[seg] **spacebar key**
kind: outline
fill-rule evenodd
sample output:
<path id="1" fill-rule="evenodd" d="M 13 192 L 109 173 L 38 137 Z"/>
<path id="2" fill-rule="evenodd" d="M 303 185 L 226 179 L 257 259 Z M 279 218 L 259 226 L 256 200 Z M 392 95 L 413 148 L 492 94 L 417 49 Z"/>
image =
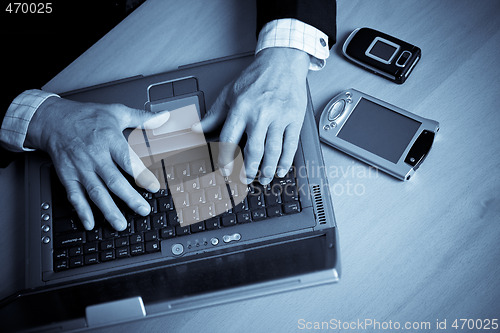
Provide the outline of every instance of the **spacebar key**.
<path id="1" fill-rule="evenodd" d="M 84 241 L 85 233 L 83 232 L 75 232 L 71 233 L 58 235 L 55 238 L 54 243 L 54 247 L 57 248 L 71 246 L 82 244 Z"/>

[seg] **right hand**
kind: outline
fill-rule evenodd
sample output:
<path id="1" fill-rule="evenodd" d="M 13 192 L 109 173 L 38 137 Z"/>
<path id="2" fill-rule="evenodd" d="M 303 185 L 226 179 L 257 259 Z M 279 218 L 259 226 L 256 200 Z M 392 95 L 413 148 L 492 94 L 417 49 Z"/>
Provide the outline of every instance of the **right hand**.
<path id="1" fill-rule="evenodd" d="M 106 220 L 117 230 L 125 230 L 127 222 L 110 195 L 109 190 L 122 200 L 135 212 L 144 216 L 149 215 L 151 208 L 147 201 L 134 189 L 121 172 L 118 167 L 133 177 L 138 185 L 152 192 L 159 191 L 160 184 L 151 171 L 146 168 L 138 156 L 133 152 L 123 134 L 123 129 L 136 127 L 155 128 L 168 121 L 169 112 L 157 114 L 131 108 L 118 104 L 103 104 L 81 103 L 51 96 L 38 108 L 29 125 L 25 146 L 46 151 L 51 157 L 58 175 L 67 192 L 68 199 L 75 209 L 85 228 L 90 231 L 95 225 L 91 207 L 86 198 L 85 192 L 102 212 Z"/>

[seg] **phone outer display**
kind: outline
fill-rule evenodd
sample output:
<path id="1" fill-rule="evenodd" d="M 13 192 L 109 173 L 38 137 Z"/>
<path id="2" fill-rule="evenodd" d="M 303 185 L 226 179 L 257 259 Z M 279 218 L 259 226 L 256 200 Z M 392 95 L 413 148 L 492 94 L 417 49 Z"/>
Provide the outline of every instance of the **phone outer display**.
<path id="1" fill-rule="evenodd" d="M 342 52 L 346 58 L 368 70 L 391 80 L 399 84 L 404 83 L 421 57 L 421 50 L 416 46 L 394 37 L 376 30 L 365 27 L 354 30 L 345 41 L 342 48 Z"/>
<path id="2" fill-rule="evenodd" d="M 338 137 L 390 161 L 396 164 L 406 148 L 410 143 L 421 123 L 366 99 L 362 97 L 340 131 Z"/>
<path id="3" fill-rule="evenodd" d="M 433 120 L 421 117 L 371 96 L 354 89 L 349 89 L 335 96 L 326 106 L 321 114 L 319 124 L 319 133 L 321 141 L 385 172 L 401 180 L 408 180 L 426 157 L 432 145 L 435 135 L 439 129 L 439 123 Z"/>
<path id="4" fill-rule="evenodd" d="M 385 64 L 390 64 L 401 47 L 401 46 L 397 44 L 380 37 L 376 37 L 365 52 L 365 55 L 369 57 L 379 61 Z"/>

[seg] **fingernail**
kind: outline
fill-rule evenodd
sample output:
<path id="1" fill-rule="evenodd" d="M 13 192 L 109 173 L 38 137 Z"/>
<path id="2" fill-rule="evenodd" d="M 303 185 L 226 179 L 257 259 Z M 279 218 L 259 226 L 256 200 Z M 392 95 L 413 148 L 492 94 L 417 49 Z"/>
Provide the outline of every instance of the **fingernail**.
<path id="1" fill-rule="evenodd" d="M 153 182 L 147 186 L 146 189 L 151 192 L 154 193 L 158 192 L 160 188 L 160 186 L 158 182 Z"/>
<path id="2" fill-rule="evenodd" d="M 223 176 L 226 177 L 230 176 L 233 170 L 233 162 L 231 162 L 220 168 L 220 170 Z"/>
<path id="3" fill-rule="evenodd" d="M 127 221 L 126 221 L 123 219 L 118 219 L 115 224 L 118 230 L 121 231 L 125 230 L 125 229 L 127 226 Z"/>
<path id="4" fill-rule="evenodd" d="M 90 231 L 93 228 L 90 222 L 90 221 L 85 220 L 83 221 L 82 222 L 85 229 Z"/>
<path id="5" fill-rule="evenodd" d="M 273 178 L 260 178 L 259 181 L 262 185 L 266 185 L 270 183 L 272 179 Z"/>
<path id="6" fill-rule="evenodd" d="M 223 167 L 219 169 L 221 170 L 220 171 L 223 177 L 227 177 L 231 174 L 231 170 L 229 168 Z"/>
<path id="7" fill-rule="evenodd" d="M 247 184 L 248 184 L 252 183 L 254 179 L 248 178 L 244 178 L 246 179 L 242 181 Z"/>
<path id="8" fill-rule="evenodd" d="M 287 170 L 283 168 L 279 168 L 277 172 L 277 176 L 281 178 L 282 178 L 287 174 Z"/>
<path id="9" fill-rule="evenodd" d="M 138 209 L 138 213 L 141 215 L 145 216 L 149 215 L 150 211 L 151 213 L 151 208 L 148 206 L 140 206 Z"/>

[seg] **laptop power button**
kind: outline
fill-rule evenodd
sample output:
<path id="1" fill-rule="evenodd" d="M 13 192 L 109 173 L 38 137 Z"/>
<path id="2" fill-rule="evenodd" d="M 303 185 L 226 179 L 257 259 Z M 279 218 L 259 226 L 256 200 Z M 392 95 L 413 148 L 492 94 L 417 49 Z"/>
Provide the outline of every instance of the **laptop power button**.
<path id="1" fill-rule="evenodd" d="M 171 248 L 172 254 L 177 256 L 182 254 L 184 251 L 184 246 L 182 244 L 178 243 L 173 245 L 172 246 Z"/>

